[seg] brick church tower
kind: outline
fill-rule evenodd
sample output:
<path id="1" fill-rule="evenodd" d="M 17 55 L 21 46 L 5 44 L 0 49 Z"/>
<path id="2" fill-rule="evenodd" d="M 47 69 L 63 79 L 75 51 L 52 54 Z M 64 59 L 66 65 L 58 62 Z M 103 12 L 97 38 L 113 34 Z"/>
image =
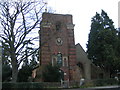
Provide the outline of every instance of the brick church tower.
<path id="1" fill-rule="evenodd" d="M 56 14 L 47 13 L 43 13 L 42 18 L 41 25 L 41 29 L 39 33 L 40 35 L 40 65 L 46 65 L 50 63 L 54 66 L 56 64 L 60 66 L 60 68 L 64 73 L 64 80 L 72 80 L 73 78 L 72 76 L 75 69 L 76 63 L 76 53 L 74 37 L 74 25 L 72 19 L 72 15 Z"/>

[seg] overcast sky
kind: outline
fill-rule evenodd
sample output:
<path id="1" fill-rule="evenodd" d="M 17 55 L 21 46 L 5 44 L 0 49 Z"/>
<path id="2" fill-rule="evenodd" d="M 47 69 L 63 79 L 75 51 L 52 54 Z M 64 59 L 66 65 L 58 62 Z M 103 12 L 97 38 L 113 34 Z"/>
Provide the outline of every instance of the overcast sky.
<path id="1" fill-rule="evenodd" d="M 90 31 L 91 19 L 94 15 L 95 17 L 96 12 L 101 13 L 102 8 L 103 9 L 113 21 L 116 28 L 118 28 L 118 4 L 119 0 L 46 0 L 48 3 L 47 7 L 52 7 L 53 10 L 55 10 L 55 13 L 62 14 L 72 14 L 73 16 L 73 22 L 75 25 L 74 31 L 75 33 L 75 42 L 76 44 L 79 43 L 81 44 L 84 50 L 86 50 L 86 46 L 88 39 L 88 35 Z"/>

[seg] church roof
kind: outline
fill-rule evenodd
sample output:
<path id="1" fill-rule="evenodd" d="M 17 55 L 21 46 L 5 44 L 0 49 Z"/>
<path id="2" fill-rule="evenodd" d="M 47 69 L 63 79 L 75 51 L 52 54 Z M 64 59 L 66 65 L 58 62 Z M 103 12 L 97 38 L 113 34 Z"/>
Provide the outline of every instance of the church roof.
<path id="1" fill-rule="evenodd" d="M 87 54 L 79 43 L 77 44 L 76 45 L 76 50 L 77 60 L 78 62 L 87 63 L 93 63 L 88 59 Z"/>

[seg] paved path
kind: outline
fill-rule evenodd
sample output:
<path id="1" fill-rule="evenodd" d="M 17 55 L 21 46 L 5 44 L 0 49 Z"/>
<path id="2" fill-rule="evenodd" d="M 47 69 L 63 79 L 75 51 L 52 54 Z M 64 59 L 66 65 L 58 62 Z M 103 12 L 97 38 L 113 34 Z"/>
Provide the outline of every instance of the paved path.
<path id="1" fill-rule="evenodd" d="M 120 86 L 116 85 L 117 86 L 107 86 L 95 87 L 86 88 L 82 88 L 70 89 L 61 89 L 64 90 L 120 90 Z"/>

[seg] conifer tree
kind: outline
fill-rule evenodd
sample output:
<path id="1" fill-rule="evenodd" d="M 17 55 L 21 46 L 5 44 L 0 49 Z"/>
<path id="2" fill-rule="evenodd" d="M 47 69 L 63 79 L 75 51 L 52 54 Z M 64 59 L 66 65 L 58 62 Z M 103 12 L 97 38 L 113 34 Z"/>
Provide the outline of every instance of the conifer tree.
<path id="1" fill-rule="evenodd" d="M 116 68 L 115 69 L 115 64 L 117 57 L 116 59 L 116 54 L 117 46 L 116 48 L 117 40 L 117 32 L 113 24 L 113 22 L 108 16 L 106 12 L 102 10 L 101 14 L 96 13 L 96 14 L 92 19 L 91 28 L 88 41 L 87 48 L 88 58 L 92 60 L 95 65 L 96 63 L 96 65 L 101 67 L 108 71 L 112 74 L 112 73 Z"/>

